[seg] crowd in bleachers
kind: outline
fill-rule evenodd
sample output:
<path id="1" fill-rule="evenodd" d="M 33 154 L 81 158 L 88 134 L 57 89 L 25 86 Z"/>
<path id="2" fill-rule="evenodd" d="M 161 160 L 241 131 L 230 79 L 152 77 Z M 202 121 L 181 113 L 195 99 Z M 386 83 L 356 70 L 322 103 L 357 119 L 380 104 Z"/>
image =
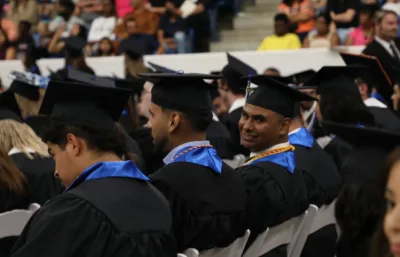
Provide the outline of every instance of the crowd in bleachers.
<path id="1" fill-rule="evenodd" d="M 400 2 L 396 0 L 389 0 L 385 1 L 375 0 L 362 1 L 358 0 L 346 0 L 342 1 L 330 0 L 319 0 L 315 1 L 307 0 L 284 0 L 277 6 L 277 13 L 274 19 L 275 25 L 275 34 L 266 37 L 259 47 L 259 50 L 278 50 L 308 48 L 333 47 L 342 45 L 349 46 L 362 46 L 372 42 L 376 33 L 376 26 L 379 19 L 380 13 L 384 10 L 395 12 L 398 17 L 400 14 Z"/>

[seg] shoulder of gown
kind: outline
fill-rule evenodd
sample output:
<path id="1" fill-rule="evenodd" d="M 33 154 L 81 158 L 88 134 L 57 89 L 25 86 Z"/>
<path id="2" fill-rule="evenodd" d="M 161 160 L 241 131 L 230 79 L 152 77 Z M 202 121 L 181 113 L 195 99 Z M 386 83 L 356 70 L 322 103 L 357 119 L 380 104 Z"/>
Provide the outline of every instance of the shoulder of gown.
<path id="1" fill-rule="evenodd" d="M 116 221 L 97 206 L 98 202 L 89 202 L 81 196 L 89 199 L 95 195 L 104 198 L 105 193 L 112 195 L 117 192 L 114 190 L 103 192 L 104 186 L 88 194 L 79 192 L 75 194 L 72 190 L 57 197 L 47 203 L 34 214 L 24 229 L 19 239 L 14 247 L 12 256 L 20 257 L 27 256 L 32 256 L 32 253 L 39 253 L 43 257 L 96 256 L 151 256 L 156 257 L 161 256 L 176 257 L 175 239 L 163 231 L 142 231 L 135 233 L 126 231 L 136 227 L 144 227 L 141 221 L 132 216 L 131 220 L 125 212 L 125 206 L 117 206 L 112 210 L 105 210 L 109 212 L 120 212 L 121 219 Z M 106 178 L 88 181 L 92 185 L 86 185 L 90 187 L 98 183 L 107 183 Z M 142 210 L 143 205 L 136 206 L 135 201 L 131 202 L 128 196 L 124 201 L 128 201 L 126 205 L 132 204 L 136 208 Z M 125 223 L 122 230 L 120 225 Z M 160 223 L 156 219 L 154 223 Z M 145 187 L 145 183 L 140 186 Z"/>
<path id="2" fill-rule="evenodd" d="M 190 247 L 194 247 L 200 251 L 218 247 L 225 247 L 232 243 L 236 238 L 243 236 L 246 229 L 244 217 L 245 211 L 246 195 L 244 185 L 238 174 L 234 172 L 231 168 L 224 164 L 222 173 L 220 175 L 208 168 L 196 164 L 184 162 L 177 162 L 165 166 L 150 176 L 153 184 L 166 196 L 170 203 L 173 215 L 174 223 L 175 236 L 178 242 L 178 249 L 182 251 Z"/>

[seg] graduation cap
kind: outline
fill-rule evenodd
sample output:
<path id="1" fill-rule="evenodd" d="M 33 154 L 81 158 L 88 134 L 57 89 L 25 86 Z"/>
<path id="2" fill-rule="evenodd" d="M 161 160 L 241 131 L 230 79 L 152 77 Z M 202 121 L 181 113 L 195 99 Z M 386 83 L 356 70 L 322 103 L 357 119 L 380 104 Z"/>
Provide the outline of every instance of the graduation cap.
<path id="1" fill-rule="evenodd" d="M 0 120 L 9 119 L 16 120 L 14 121 L 22 122 L 22 116 L 17 102 L 16 101 L 14 93 L 8 90 L 0 94 Z"/>
<path id="2" fill-rule="evenodd" d="M 83 50 L 87 43 L 86 40 L 80 37 L 74 36 L 72 36 L 65 39 L 65 47 L 66 55 L 70 56 L 71 57 L 78 57 L 83 55 Z"/>
<path id="3" fill-rule="evenodd" d="M 86 84 L 75 83 L 64 81 L 50 81 L 40 109 L 40 114 L 50 115 L 50 124 L 54 126 L 79 126 L 100 129 L 112 132 L 114 128 L 114 121 L 118 120 L 131 94 L 129 90 L 110 87 L 97 86 Z"/>
<path id="4" fill-rule="evenodd" d="M 230 88 L 237 92 L 242 92 L 244 95 L 246 88 L 247 84 L 248 83 L 240 78 L 243 76 L 250 76 L 257 75 L 257 71 L 253 68 L 235 57 L 227 53 L 228 64 L 224 67 L 221 73 L 223 77 L 227 80 Z"/>
<path id="5" fill-rule="evenodd" d="M 325 66 L 320 69 L 311 79 L 304 84 L 305 87 L 313 86 L 317 86 L 317 93 L 322 95 L 325 94 L 337 93 L 348 94 L 360 94 L 358 87 L 355 83 L 355 79 L 369 72 L 369 67 L 365 66 L 353 65 L 355 66 Z"/>
<path id="6" fill-rule="evenodd" d="M 128 89 L 126 90 L 131 90 L 132 94 L 139 94 L 143 89 L 143 87 L 146 81 L 145 79 L 140 78 L 124 79 L 114 78 L 115 84 L 117 88 Z"/>
<path id="7" fill-rule="evenodd" d="M 75 82 L 89 84 L 97 86 L 111 87 L 115 87 L 116 86 L 114 80 L 107 78 L 103 77 L 99 77 L 80 71 L 72 69 L 68 69 L 67 74 L 66 80 L 73 82 Z"/>
<path id="8" fill-rule="evenodd" d="M 374 127 L 366 127 L 361 125 L 345 124 L 337 123 L 329 121 L 321 121 L 321 124 L 326 131 L 335 135 L 349 143 L 354 146 L 373 146 L 382 147 L 390 150 L 391 149 L 400 144 L 400 133 L 386 129 Z"/>
<path id="9" fill-rule="evenodd" d="M 121 54 L 124 53 L 134 60 L 138 60 L 143 57 L 146 53 L 147 48 L 146 43 L 133 37 L 129 37 L 121 41 L 119 53 Z"/>
<path id="10" fill-rule="evenodd" d="M 32 101 L 38 101 L 40 97 L 39 88 L 46 88 L 49 80 L 46 78 L 30 73 L 13 72 L 8 76 L 13 80 L 8 90 L 12 92 L 22 96 Z"/>
<path id="11" fill-rule="evenodd" d="M 310 69 L 306 70 L 299 72 L 293 74 L 288 76 L 289 77 L 290 77 L 292 82 L 297 85 L 304 83 L 316 74 L 316 71 L 312 70 L 313 69 Z"/>
<path id="12" fill-rule="evenodd" d="M 161 66 L 151 62 L 148 62 L 148 63 L 151 67 L 155 69 L 156 72 L 163 73 L 175 73 L 177 72 L 173 70 L 163 66 Z"/>
<path id="13" fill-rule="evenodd" d="M 384 95 L 387 100 L 390 100 L 393 91 L 392 86 L 392 82 L 378 59 L 374 56 L 362 55 L 358 55 L 347 53 L 340 53 L 341 56 L 346 65 L 362 65 L 369 66 L 372 72 L 370 72 L 368 78 L 360 77 L 364 80 L 369 80 L 371 81 L 364 81 L 368 83 L 373 84 L 368 86 L 375 86 L 378 91 L 379 92 Z"/>
<path id="14" fill-rule="evenodd" d="M 138 76 L 155 80 L 155 83 L 152 89 L 152 102 L 157 105 L 165 108 L 189 114 L 208 117 L 212 112 L 212 101 L 210 95 L 210 90 L 213 86 L 205 82 L 204 79 L 215 79 L 220 78 L 219 76 L 204 74 L 198 74 L 190 73 L 186 74 L 180 73 L 142 73 Z"/>
<path id="15" fill-rule="evenodd" d="M 301 92 L 275 80 L 274 80 L 267 76 L 261 75 L 249 77 L 250 81 L 258 86 L 256 89 L 252 90 L 248 93 L 246 104 L 250 104 L 273 111 L 282 115 L 286 117 L 293 117 L 294 113 L 294 106 L 295 102 L 306 101 L 315 101 L 315 98 Z M 248 77 L 243 77 L 244 79 Z"/>

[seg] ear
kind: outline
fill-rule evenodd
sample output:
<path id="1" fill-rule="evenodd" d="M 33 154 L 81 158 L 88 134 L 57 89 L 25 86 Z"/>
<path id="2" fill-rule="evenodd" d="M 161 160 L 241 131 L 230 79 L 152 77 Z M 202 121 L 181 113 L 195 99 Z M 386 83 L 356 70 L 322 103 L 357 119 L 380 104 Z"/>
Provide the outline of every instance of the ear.
<path id="1" fill-rule="evenodd" d="M 290 126 L 291 124 L 291 120 L 292 122 L 291 118 L 285 117 L 287 118 L 283 118 L 281 121 L 279 133 L 281 136 L 288 135 Z"/>
<path id="2" fill-rule="evenodd" d="M 83 152 L 85 145 L 85 144 L 82 139 L 77 138 L 74 134 L 70 133 L 68 133 L 66 137 L 67 137 L 67 141 L 66 148 L 67 152 L 73 156 L 78 156 Z"/>
<path id="3" fill-rule="evenodd" d="M 181 120 L 181 118 L 180 114 L 176 112 L 172 112 L 172 113 L 169 119 L 168 124 L 168 132 L 171 133 L 177 129 L 179 124 Z"/>

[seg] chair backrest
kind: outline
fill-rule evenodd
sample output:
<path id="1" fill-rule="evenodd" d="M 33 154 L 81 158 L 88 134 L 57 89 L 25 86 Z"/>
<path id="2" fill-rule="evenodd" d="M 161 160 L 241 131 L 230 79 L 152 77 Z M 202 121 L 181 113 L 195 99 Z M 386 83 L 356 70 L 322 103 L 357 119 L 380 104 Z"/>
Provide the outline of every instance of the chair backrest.
<path id="1" fill-rule="evenodd" d="M 243 257 L 258 257 L 263 255 L 269 252 L 279 246 L 284 245 L 289 245 L 291 242 L 296 240 L 296 236 L 299 232 L 302 227 L 304 219 L 308 216 L 308 209 L 303 214 L 297 217 L 292 218 L 285 222 L 276 226 L 269 228 L 257 237 L 255 241 L 246 251 Z"/>
<path id="2" fill-rule="evenodd" d="M 250 235 L 250 230 L 247 230 L 243 236 L 239 238 L 236 239 L 232 244 L 227 247 L 223 248 L 216 248 L 200 252 L 200 257 L 241 257 L 242 255 L 247 242 Z"/>
<path id="3" fill-rule="evenodd" d="M 309 233 L 311 234 L 326 226 L 333 224 L 336 224 L 335 211 L 336 200 L 335 200 L 330 204 L 321 206 L 315 217 L 311 228 Z"/>
<path id="4" fill-rule="evenodd" d="M 188 257 L 199 257 L 199 251 L 197 249 L 193 248 L 189 248 L 185 251 L 185 255 Z"/>
<path id="5" fill-rule="evenodd" d="M 19 236 L 23 230 L 25 226 L 33 214 L 33 212 L 28 210 L 15 210 L 11 211 L 0 214 L 0 238 L 3 238 L 13 236 Z"/>
<path id="6" fill-rule="evenodd" d="M 299 221 L 300 223 L 296 232 L 294 236 L 295 240 L 292 240 L 289 244 L 287 249 L 288 257 L 300 257 L 302 251 L 304 246 L 310 230 L 313 224 L 313 222 L 316 216 L 318 211 L 318 207 L 314 205 L 310 205 L 307 211 L 307 215 L 304 216 L 303 220 Z"/>
<path id="7" fill-rule="evenodd" d="M 223 159 L 224 162 L 232 168 L 236 168 L 240 166 L 245 162 L 246 158 L 244 155 L 240 154 L 237 155 L 236 154 L 232 160 L 230 159 Z"/>
<path id="8" fill-rule="evenodd" d="M 40 205 L 36 203 L 33 203 L 29 205 L 28 210 L 33 212 L 33 213 L 40 209 L 41 206 Z"/>
<path id="9" fill-rule="evenodd" d="M 34 204 L 30 204 L 27 210 L 14 210 L 6 212 L 0 214 L 0 238 L 3 238 L 13 236 L 19 236 L 23 230 L 25 226 L 31 217 L 40 207 L 40 205 L 36 203 L 32 203 Z"/>

